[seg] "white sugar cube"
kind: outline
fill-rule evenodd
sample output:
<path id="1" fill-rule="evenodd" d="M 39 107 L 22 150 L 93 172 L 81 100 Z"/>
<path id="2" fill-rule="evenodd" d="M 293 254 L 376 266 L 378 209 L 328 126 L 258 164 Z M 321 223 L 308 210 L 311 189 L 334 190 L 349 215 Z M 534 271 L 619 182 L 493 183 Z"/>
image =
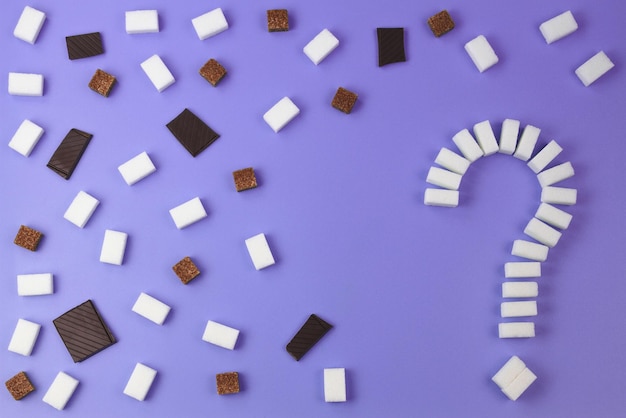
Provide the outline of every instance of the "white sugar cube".
<path id="1" fill-rule="evenodd" d="M 136 363 L 132 373 L 124 389 L 123 393 L 131 397 L 140 401 L 143 401 L 146 397 L 157 374 L 157 371 L 141 363 Z"/>
<path id="2" fill-rule="evenodd" d="M 537 277 L 541 277 L 541 263 L 533 261 L 534 262 L 507 262 L 504 267 L 505 273 L 505 278 L 516 278 Z"/>
<path id="3" fill-rule="evenodd" d="M 518 137 L 519 135 L 520 121 L 511 119 L 505 119 L 502 124 L 500 140 L 499 147 L 499 152 L 506 154 L 511 155 L 513 154 L 517 146 Z"/>
<path id="4" fill-rule="evenodd" d="M 229 327 L 213 321 L 209 320 L 206 325 L 202 339 L 203 340 L 210 343 L 230 350 L 234 350 L 239 333 L 239 330 Z"/>
<path id="5" fill-rule="evenodd" d="M 59 372 L 45 394 L 42 400 L 46 403 L 52 406 L 58 410 L 63 410 L 80 382 L 78 380 L 63 372 Z"/>
<path id="6" fill-rule="evenodd" d="M 169 213 L 178 229 L 182 229 L 208 216 L 207 213 L 199 197 L 196 197 L 170 210 Z"/>
<path id="7" fill-rule="evenodd" d="M 79 191 L 66 211 L 63 217 L 67 220 L 80 228 L 84 227 L 92 215 L 99 204 L 99 200 L 84 191 Z"/>
<path id="8" fill-rule="evenodd" d="M 506 387 L 502 389 L 502 392 L 513 401 L 517 400 L 536 379 L 537 377 L 534 373 L 527 368 L 525 368 L 514 380 L 513 382 Z"/>
<path id="9" fill-rule="evenodd" d="M 435 163 L 451 171 L 461 175 L 465 174 L 470 165 L 470 161 L 454 152 L 444 147 L 442 147 L 435 160 Z"/>
<path id="10" fill-rule="evenodd" d="M 154 33 L 159 32 L 158 10 L 136 10 L 134 11 L 125 11 L 125 26 L 127 34 L 131 34 Z"/>
<path id="11" fill-rule="evenodd" d="M 155 54 L 141 63 L 141 67 L 155 87 L 160 93 L 175 82 L 174 77 L 168 68 L 159 56 Z"/>
<path id="12" fill-rule="evenodd" d="M 492 381 L 498 385 L 502 389 L 510 385 L 515 379 L 526 367 L 525 363 L 517 356 L 512 356 L 492 378 Z"/>
<path id="13" fill-rule="evenodd" d="M 538 128 L 531 125 L 527 125 L 524 129 L 520 138 L 515 152 L 513 156 L 521 160 L 526 161 L 531 157 L 538 139 L 541 130 Z"/>
<path id="14" fill-rule="evenodd" d="M 524 230 L 524 233 L 539 242 L 551 248 L 555 246 L 558 242 L 562 234 L 560 232 L 534 217 L 527 225 Z"/>
<path id="15" fill-rule="evenodd" d="M 508 317 L 518 317 L 537 316 L 537 306 L 536 301 L 516 301 L 514 302 L 505 302 L 501 303 L 501 317 L 505 318 Z"/>
<path id="16" fill-rule="evenodd" d="M 544 187 L 554 184 L 574 176 L 574 169 L 571 162 L 566 162 L 541 172 L 536 176 L 541 186 Z"/>
<path id="17" fill-rule="evenodd" d="M 105 230 L 104 238 L 101 250 L 100 262 L 118 265 L 122 265 L 127 241 L 127 233 L 111 230 Z"/>
<path id="18" fill-rule="evenodd" d="M 8 144 L 12 149 L 26 157 L 30 155 L 32 151 L 44 132 L 43 128 L 28 120 L 24 120 L 19 127 Z"/>
<path id="19" fill-rule="evenodd" d="M 15 37 L 31 44 L 35 43 L 46 18 L 46 14 L 43 12 L 29 6 L 25 6 L 14 30 L 13 34 Z"/>
<path id="20" fill-rule="evenodd" d="M 221 8 L 217 8 L 197 17 L 192 20 L 193 26 L 200 40 L 203 40 L 218 34 L 229 28 L 228 23 Z"/>
<path id="21" fill-rule="evenodd" d="M 327 29 L 324 29 L 317 35 L 304 47 L 303 51 L 316 66 L 331 53 L 339 44 L 339 40 Z"/>
<path id="22" fill-rule="evenodd" d="M 555 142 L 557 141 L 552 140 L 539 152 L 527 163 L 528 167 L 535 173 L 539 173 L 562 152 L 562 148 Z"/>
<path id="23" fill-rule="evenodd" d="M 521 298 L 538 297 L 538 286 L 537 282 L 503 282 L 502 285 L 502 298 Z"/>
<path id="24" fill-rule="evenodd" d="M 512 255 L 529 259 L 537 261 L 544 261 L 547 259 L 549 248 L 545 245 L 523 240 L 514 240 L 513 247 L 511 253 Z"/>
<path id="25" fill-rule="evenodd" d="M 132 185 L 156 171 L 156 168 L 146 152 L 143 152 L 117 167 L 124 180 L 128 185 Z"/>
<path id="26" fill-rule="evenodd" d="M 509 322 L 507 323 L 499 323 L 498 326 L 499 334 L 499 338 L 530 338 L 535 337 L 535 327 L 533 322 Z"/>
<path id="27" fill-rule="evenodd" d="M 259 270 L 275 264 L 275 262 L 264 233 L 261 233 L 245 240 L 246 246 L 253 263 L 256 270 Z"/>
<path id="28" fill-rule="evenodd" d="M 457 207 L 459 202 L 459 191 L 441 189 L 427 188 L 424 195 L 424 204 L 431 206 Z"/>
<path id="29" fill-rule="evenodd" d="M 548 186 L 542 188 L 541 198 L 541 202 L 551 204 L 572 205 L 576 204 L 577 198 L 577 190 L 572 188 L 567 188 Z"/>
<path id="30" fill-rule="evenodd" d="M 296 116 L 300 113 L 300 109 L 287 97 L 285 97 L 280 100 L 262 116 L 263 118 L 268 125 L 276 132 L 280 130 Z"/>
<path id="31" fill-rule="evenodd" d="M 614 64 L 604 52 L 600 51 L 575 70 L 575 73 L 584 85 L 584 86 L 588 86 L 594 82 L 607 72 L 614 67 Z"/>
<path id="32" fill-rule="evenodd" d="M 170 311 L 171 307 L 157 299 L 142 292 L 139 296 L 132 308 L 132 311 L 159 325 L 162 325 Z"/>
<path id="33" fill-rule="evenodd" d="M 477 68 L 481 73 L 496 64 L 499 60 L 493 49 L 487 40 L 483 35 L 480 35 L 465 44 L 465 49 Z"/>
<path id="34" fill-rule="evenodd" d="M 458 190 L 461 182 L 462 176 L 456 173 L 443 169 L 436 167 L 431 167 L 429 170 L 426 181 L 431 184 L 435 185 L 451 190 Z"/>
<path id="35" fill-rule="evenodd" d="M 541 203 L 535 215 L 536 218 L 549 224 L 555 227 L 563 230 L 568 228 L 570 223 L 572 219 L 572 215 L 547 203 Z"/>
<path id="36" fill-rule="evenodd" d="M 481 122 L 474 125 L 473 129 L 475 137 L 485 156 L 494 154 L 499 151 L 499 147 L 489 120 L 486 120 Z"/>
<path id="37" fill-rule="evenodd" d="M 578 29 L 578 25 L 572 13 L 569 10 L 544 22 L 539 27 L 539 28 L 547 44 L 550 44 L 572 33 Z"/>
<path id="38" fill-rule="evenodd" d="M 8 348 L 9 351 L 26 356 L 30 356 L 36 342 L 41 326 L 42 325 L 23 319 L 18 319 L 18 321 L 11 338 Z"/>
<path id="39" fill-rule="evenodd" d="M 10 95 L 27 96 L 43 96 L 44 77 L 40 74 L 10 72 L 8 78 L 8 92 Z"/>
<path id="40" fill-rule="evenodd" d="M 17 291 L 19 296 L 27 296 L 46 295 L 54 293 L 53 284 L 53 275 L 50 273 L 42 273 L 40 274 L 26 274 L 17 276 Z"/>
<path id="41" fill-rule="evenodd" d="M 325 402 L 346 402 L 347 399 L 346 394 L 345 368 L 324 368 L 324 390 Z"/>
<path id="42" fill-rule="evenodd" d="M 471 134 L 467 129 L 464 129 L 454 135 L 452 139 L 461 152 L 465 158 L 471 162 L 475 161 L 479 158 L 483 156 L 483 152 L 481 148 Z"/>

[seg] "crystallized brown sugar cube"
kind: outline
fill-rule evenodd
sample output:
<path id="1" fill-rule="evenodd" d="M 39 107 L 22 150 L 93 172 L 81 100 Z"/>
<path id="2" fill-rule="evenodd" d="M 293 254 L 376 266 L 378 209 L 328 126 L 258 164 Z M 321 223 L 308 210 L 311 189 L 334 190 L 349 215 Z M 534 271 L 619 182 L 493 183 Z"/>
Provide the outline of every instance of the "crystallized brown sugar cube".
<path id="1" fill-rule="evenodd" d="M 339 87 L 331 103 L 332 107 L 333 107 L 347 114 L 351 113 L 351 111 L 358 97 L 358 95 L 346 89 Z"/>
<path id="2" fill-rule="evenodd" d="M 267 17 L 268 31 L 271 32 L 288 31 L 289 29 L 288 11 L 285 9 L 275 9 L 273 10 L 267 10 Z"/>
<path id="3" fill-rule="evenodd" d="M 90 81 L 88 86 L 94 91 L 100 94 L 105 97 L 108 97 L 113 86 L 117 79 L 112 75 L 98 68 Z"/>
<path id="4" fill-rule="evenodd" d="M 447 10 L 444 10 L 432 16 L 428 19 L 428 23 L 433 33 L 437 38 L 452 30 L 455 26 L 454 22 L 451 17 Z"/>
<path id="5" fill-rule="evenodd" d="M 14 242 L 15 244 L 31 251 L 36 251 L 43 234 L 40 232 L 27 226 L 21 225 L 15 238 Z"/>
<path id="6" fill-rule="evenodd" d="M 219 62 L 212 58 L 204 64 L 201 68 L 199 72 L 202 77 L 206 79 L 209 83 L 215 87 L 219 82 L 227 73 L 225 69 Z"/>
<path id="7" fill-rule="evenodd" d="M 187 284 L 196 277 L 200 274 L 200 272 L 196 265 L 193 262 L 190 257 L 185 257 L 173 266 L 173 270 L 179 278 L 183 284 Z"/>
<path id="8" fill-rule="evenodd" d="M 239 170 L 233 172 L 233 177 L 237 192 L 238 192 L 258 187 L 253 167 L 243 169 Z"/>
<path id="9" fill-rule="evenodd" d="M 239 384 L 238 372 L 229 372 L 227 373 L 216 374 L 217 393 L 220 395 L 229 394 L 239 393 L 240 389 Z"/>
<path id="10" fill-rule="evenodd" d="M 28 378 L 25 372 L 20 372 L 8 380 L 5 384 L 8 390 L 15 400 L 19 400 L 23 398 L 27 395 L 35 390 L 34 386 L 32 384 Z"/>

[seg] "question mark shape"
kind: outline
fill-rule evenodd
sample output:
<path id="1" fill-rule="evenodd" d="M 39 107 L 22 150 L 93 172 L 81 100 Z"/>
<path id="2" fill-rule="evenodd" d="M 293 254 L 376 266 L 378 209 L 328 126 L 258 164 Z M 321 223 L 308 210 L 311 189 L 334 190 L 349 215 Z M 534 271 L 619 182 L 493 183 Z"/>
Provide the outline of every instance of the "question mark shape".
<path id="1" fill-rule="evenodd" d="M 458 207 L 460 183 L 471 163 L 482 157 L 500 153 L 512 156 L 525 162 L 536 175 L 541 188 L 541 202 L 534 216 L 524 229 L 524 233 L 535 241 L 515 240 L 510 254 L 529 260 L 504 263 L 505 279 L 530 279 L 541 277 L 541 263 L 547 259 L 549 249 L 555 246 L 561 238 L 562 231 L 568 228 L 572 218 L 571 214 L 552 205 L 575 205 L 577 197 L 577 189 L 558 187 L 552 185 L 574 176 L 573 165 L 569 162 L 546 168 L 563 151 L 553 139 L 531 159 L 541 130 L 528 124 L 519 137 L 520 121 L 512 119 L 503 120 L 499 144 L 488 119 L 473 126 L 474 136 L 465 128 L 453 136 L 453 141 L 462 155 L 443 147 L 434 161 L 441 167 L 432 166 L 429 170 L 426 182 L 442 188 L 425 188 L 424 204 L 432 206 Z M 538 285 L 536 281 L 505 280 L 502 285 L 502 298 L 523 300 L 501 302 L 501 318 L 537 317 Z M 515 401 L 538 377 L 514 354 L 492 378 L 508 398 Z M 535 336 L 534 322 L 528 321 L 502 322 L 498 323 L 498 338 L 530 338 Z"/>

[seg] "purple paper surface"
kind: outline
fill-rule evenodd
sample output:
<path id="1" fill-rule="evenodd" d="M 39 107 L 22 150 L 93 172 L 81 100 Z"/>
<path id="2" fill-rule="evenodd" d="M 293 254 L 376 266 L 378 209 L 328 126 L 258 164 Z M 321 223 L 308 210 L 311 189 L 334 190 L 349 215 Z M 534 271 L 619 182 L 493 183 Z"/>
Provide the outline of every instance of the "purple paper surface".
<path id="1" fill-rule="evenodd" d="M 0 134 L 5 145 L 0 148 L 0 342 L 7 347 L 19 317 L 43 325 L 33 352 L 28 358 L 0 349 L 0 375 L 5 381 L 20 371 L 26 371 L 37 390 L 17 403 L 6 390 L 0 397 L 0 416 L 55 416 L 59 413 L 40 400 L 60 370 L 81 381 L 62 415 L 69 417 L 334 417 L 461 417 L 619 417 L 626 411 L 626 349 L 624 257 L 626 196 L 623 181 L 626 31 L 626 3 L 617 1 L 389 1 L 175 2 L 162 0 L 121 2 L 5 1 L 0 14 Z M 552 165 L 571 160 L 577 175 L 556 185 L 578 189 L 578 204 L 563 208 L 574 217 L 541 269 L 535 339 L 501 340 L 497 336 L 505 261 L 524 261 L 509 254 L 514 239 L 528 239 L 522 231 L 539 206 L 541 189 L 534 173 L 522 161 L 501 153 L 477 160 L 463 177 L 457 209 L 424 206 L 425 176 L 442 146 L 454 150 L 453 134 L 489 119 L 497 136 L 506 117 L 542 128 L 535 152 L 554 138 L 564 149 Z M 91 298 L 119 342 L 81 363 L 73 363 L 51 320 Z M 187 107 L 221 136 L 194 159 L 164 126 Z M 45 166 L 60 141 L 72 127 L 94 135 L 70 180 L 65 180 Z M 518 355 L 538 377 L 516 403 L 509 400 L 490 379 L 512 355 Z M 312 312 L 334 326 L 298 363 L 284 350 L 286 345 Z M 404 27 L 407 62 L 378 67 L 376 27 Z M 27 4 L 48 14 L 36 44 L 30 45 L 11 36 L 21 12 Z M 65 36 L 101 32 L 105 54 L 75 61 L 68 60 Z M 145 401 L 139 402 L 121 393 L 137 361 L 159 371 Z M 24 118 L 44 127 L 45 133 L 28 159 L 6 146 Z M 20 97 L 7 94 L 8 72 L 40 73 L 45 77 L 44 97 Z M 62 218 L 66 208 L 81 189 L 102 202 L 83 230 Z M 580 29 L 548 46 L 538 29 L 540 23 L 571 9 Z M 16 275 L 53 272 L 55 294 L 23 298 L 16 292 Z M 573 70 L 602 49 L 616 66 L 588 88 L 583 86 Z M 482 33 L 500 58 L 495 66 L 480 74 L 464 50 L 464 44 Z M 200 42 L 190 20 L 217 7 L 222 7 L 230 29 Z M 158 9 L 160 33 L 126 35 L 125 10 Z M 285 95 L 300 108 L 300 114 L 279 133 L 274 133 L 261 116 Z M 125 184 L 117 167 L 146 150 L 158 171 L 132 186 Z M 346 367 L 347 403 L 324 403 L 323 368 Z M 106 228 L 129 234 L 122 266 L 98 262 Z M 341 45 L 316 67 L 301 49 L 325 27 L 339 39 Z M 168 210 L 199 196 L 209 216 L 182 230 L 176 229 Z M 207 343 L 201 338 L 208 319 L 241 330 L 233 352 Z M 161 327 L 130 310 L 142 291 L 173 308 Z M 256 272 L 244 244 L 244 240 L 265 232 L 277 264 Z M 158 53 L 177 81 L 159 94 L 139 65 Z M 12 244 L 21 223 L 45 233 L 37 252 L 31 252 Z M 450 33 L 435 39 L 425 21 L 445 7 L 457 24 Z M 208 58 L 216 58 L 229 72 L 215 89 L 197 73 Z M 107 99 L 86 87 L 97 68 L 119 79 Z M 215 374 L 237 370 L 242 392 L 233 395 L 217 396 Z M 187 255 L 195 261 L 202 274 L 185 287 L 170 267 Z M 290 31 L 268 34 L 265 12 L 273 8 L 289 9 Z M 339 86 L 359 94 L 355 109 L 347 116 L 329 105 Z M 260 186 L 237 194 L 231 172 L 253 166 Z"/>

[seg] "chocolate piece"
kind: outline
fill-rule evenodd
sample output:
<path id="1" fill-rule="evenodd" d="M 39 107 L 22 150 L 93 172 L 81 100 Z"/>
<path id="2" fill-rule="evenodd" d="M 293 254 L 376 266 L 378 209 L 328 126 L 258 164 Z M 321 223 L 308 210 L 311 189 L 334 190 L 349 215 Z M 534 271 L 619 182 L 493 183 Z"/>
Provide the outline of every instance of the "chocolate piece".
<path id="1" fill-rule="evenodd" d="M 201 76 L 207 80 L 211 85 L 215 87 L 219 82 L 227 73 L 225 69 L 219 62 L 212 58 L 203 65 L 199 72 Z"/>
<path id="2" fill-rule="evenodd" d="M 239 393 L 240 389 L 239 384 L 238 372 L 229 372 L 227 373 L 216 374 L 216 378 L 217 392 L 219 395 Z"/>
<path id="3" fill-rule="evenodd" d="M 74 362 L 80 362 L 110 346 L 117 341 L 105 323 L 97 310 L 91 300 L 88 300 L 53 320 L 55 326 Z"/>
<path id="4" fill-rule="evenodd" d="M 19 400 L 23 398 L 27 395 L 35 390 L 34 386 L 32 384 L 28 378 L 25 372 L 22 371 L 17 374 L 5 382 L 6 387 L 15 400 Z"/>
<path id="5" fill-rule="evenodd" d="M 286 347 L 287 352 L 291 355 L 298 361 L 331 329 L 332 325 L 328 323 L 313 313 L 288 344 Z"/>
<path id="6" fill-rule="evenodd" d="M 77 165 L 92 137 L 91 134 L 75 129 L 71 129 L 59 145 L 49 161 L 47 166 L 65 179 L 69 179 Z"/>
<path id="7" fill-rule="evenodd" d="M 184 109 L 179 115 L 166 125 L 170 131 L 194 158 L 199 154 L 221 136 L 215 132 L 199 118 L 188 109 Z"/>
<path id="8" fill-rule="evenodd" d="M 239 170 L 233 172 L 233 176 L 237 192 L 238 192 L 258 187 L 254 171 L 255 170 L 251 167 Z"/>
<path id="9" fill-rule="evenodd" d="M 172 268 L 175 273 L 179 278 L 183 284 L 187 284 L 196 277 L 201 273 L 197 267 L 193 262 L 190 257 L 186 256 L 175 265 Z"/>
<path id="10" fill-rule="evenodd" d="M 377 28 L 379 66 L 383 66 L 389 64 L 399 62 L 405 62 L 406 60 L 404 45 L 404 28 Z"/>
<path id="11" fill-rule="evenodd" d="M 288 31 L 289 29 L 288 11 L 285 9 L 274 9 L 272 10 L 267 10 L 267 21 L 268 31 L 271 32 Z"/>
<path id="12" fill-rule="evenodd" d="M 452 30 L 455 26 L 454 22 L 451 17 L 447 10 L 444 10 L 432 16 L 428 20 L 428 24 L 433 33 L 437 38 Z"/>
<path id="13" fill-rule="evenodd" d="M 346 89 L 339 87 L 331 103 L 332 107 L 333 107 L 347 114 L 351 113 L 352 109 L 356 102 L 358 95 Z"/>
<path id="14" fill-rule="evenodd" d="M 108 97 L 113 86 L 117 79 L 112 75 L 100 69 L 97 69 L 88 86 L 94 91 L 100 94 L 105 97 Z"/>
<path id="15" fill-rule="evenodd" d="M 91 33 L 71 36 L 66 37 L 66 42 L 68 54 L 70 60 L 80 59 L 103 54 L 104 51 L 102 43 L 101 34 L 98 32 Z"/>
<path id="16" fill-rule="evenodd" d="M 24 225 L 21 225 L 15 238 L 14 241 L 15 244 L 31 251 L 36 251 L 43 234 L 40 232 Z"/>

